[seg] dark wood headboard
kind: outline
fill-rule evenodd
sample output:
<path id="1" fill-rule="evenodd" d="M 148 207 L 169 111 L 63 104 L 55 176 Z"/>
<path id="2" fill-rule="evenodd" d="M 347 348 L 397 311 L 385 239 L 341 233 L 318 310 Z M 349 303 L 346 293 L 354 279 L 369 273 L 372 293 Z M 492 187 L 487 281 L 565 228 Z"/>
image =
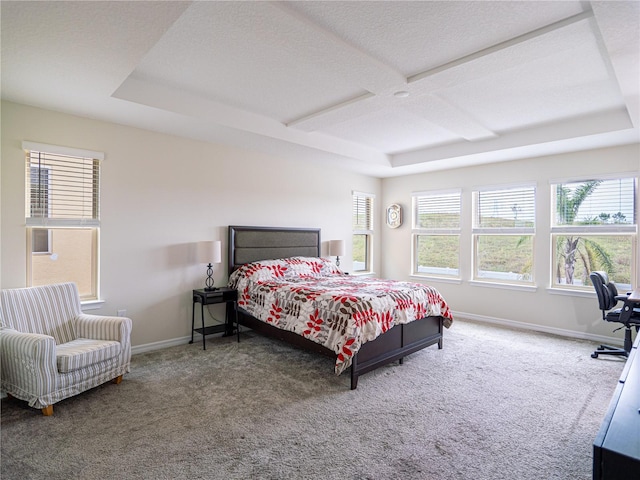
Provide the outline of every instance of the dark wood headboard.
<path id="1" fill-rule="evenodd" d="M 321 246 L 320 229 L 314 228 L 291 228 L 244 226 L 228 226 L 228 273 L 230 274 L 243 264 L 256 261 L 291 257 L 296 256 L 319 257 L 321 253 Z"/>

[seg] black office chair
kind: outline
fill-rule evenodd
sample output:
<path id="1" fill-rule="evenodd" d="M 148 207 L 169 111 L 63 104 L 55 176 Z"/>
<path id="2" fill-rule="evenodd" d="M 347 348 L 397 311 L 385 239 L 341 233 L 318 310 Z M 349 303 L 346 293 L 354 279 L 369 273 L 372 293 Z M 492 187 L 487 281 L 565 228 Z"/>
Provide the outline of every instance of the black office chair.
<path id="1" fill-rule="evenodd" d="M 622 323 L 623 326 L 613 331 L 625 328 L 624 348 L 623 349 L 606 345 L 601 345 L 590 357 L 597 358 L 599 354 L 603 354 L 616 355 L 628 357 L 632 347 L 632 335 L 631 328 L 635 327 L 637 333 L 640 326 L 640 308 L 634 308 L 630 316 L 625 320 L 621 319 L 622 308 L 630 308 L 627 306 L 612 310 L 619 302 L 626 300 L 626 295 L 619 295 L 615 284 L 609 281 L 608 275 L 602 271 L 594 271 L 590 273 L 590 278 L 598 297 L 599 307 L 602 312 L 602 316 L 604 321 Z"/>

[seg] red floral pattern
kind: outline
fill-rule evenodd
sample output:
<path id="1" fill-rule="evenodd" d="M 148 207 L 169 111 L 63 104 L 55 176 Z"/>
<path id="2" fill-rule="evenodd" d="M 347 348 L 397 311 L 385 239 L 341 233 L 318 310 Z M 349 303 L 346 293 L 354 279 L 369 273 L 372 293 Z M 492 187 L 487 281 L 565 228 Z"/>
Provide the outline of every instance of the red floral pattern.
<path id="1" fill-rule="evenodd" d="M 267 318 L 267 322 L 270 323 L 277 325 L 278 324 L 281 317 L 282 309 L 279 305 L 279 303 L 277 299 L 271 306 L 270 310 L 269 311 L 269 315 Z"/>
<path id="2" fill-rule="evenodd" d="M 287 259 L 263 261 L 242 266 L 230 276 L 229 286 L 241 292 L 238 305 L 255 317 L 282 329 L 295 332 L 333 350 L 337 355 L 335 370 L 337 375 L 350 366 L 353 357 L 363 343 L 374 339 L 397 324 L 407 323 L 428 316 L 443 316 L 445 328 L 451 325 L 453 318 L 448 305 L 437 290 L 432 287 L 417 283 L 358 277 L 345 275 L 330 260 L 321 258 L 294 257 Z"/>
<path id="3" fill-rule="evenodd" d="M 303 336 L 310 338 L 317 336 L 317 333 L 321 331 L 321 327 L 323 320 L 319 316 L 319 312 L 317 308 L 313 314 L 309 315 L 309 320 L 307 323 L 307 329 L 303 331 Z"/>

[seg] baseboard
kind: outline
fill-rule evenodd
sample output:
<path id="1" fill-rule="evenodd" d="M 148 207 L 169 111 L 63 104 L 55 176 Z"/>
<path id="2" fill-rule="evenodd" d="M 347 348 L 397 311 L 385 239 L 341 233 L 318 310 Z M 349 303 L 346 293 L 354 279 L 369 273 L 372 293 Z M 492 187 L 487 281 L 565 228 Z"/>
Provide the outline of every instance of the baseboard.
<path id="1" fill-rule="evenodd" d="M 138 354 L 166 348 L 180 345 L 187 344 L 191 340 L 191 336 L 182 337 L 145 344 L 140 345 L 132 346 L 131 351 L 132 354 Z"/>
<path id="2" fill-rule="evenodd" d="M 570 330 L 528 323 L 458 311 L 452 311 L 454 318 L 459 318 L 484 323 L 494 324 L 519 329 L 531 330 L 566 337 L 592 341 L 596 343 L 602 343 L 609 344 L 613 346 L 623 346 L 624 341 L 622 337 L 612 337 L 592 334 Z M 180 345 L 186 344 L 191 340 L 191 336 L 186 336 L 177 338 L 135 346 L 132 346 L 132 354 L 138 354 Z"/>
<path id="3" fill-rule="evenodd" d="M 608 344 L 614 346 L 623 346 L 625 340 L 621 337 L 612 337 L 592 334 L 570 330 L 551 327 L 499 318 L 480 315 L 464 312 L 460 312 L 452 311 L 454 318 L 458 318 L 485 323 L 495 324 L 515 328 L 530 330 L 566 337 L 592 341 L 598 343 Z"/>

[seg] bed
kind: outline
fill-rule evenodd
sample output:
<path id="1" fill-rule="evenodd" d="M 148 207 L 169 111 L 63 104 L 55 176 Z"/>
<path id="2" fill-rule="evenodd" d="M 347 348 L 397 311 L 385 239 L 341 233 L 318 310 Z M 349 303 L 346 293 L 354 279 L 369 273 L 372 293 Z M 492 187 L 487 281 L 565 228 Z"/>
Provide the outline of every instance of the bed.
<path id="1" fill-rule="evenodd" d="M 441 349 L 443 345 L 443 327 L 449 327 L 453 319 L 448 306 L 437 290 L 422 284 L 356 277 L 345 274 L 330 260 L 321 257 L 320 229 L 241 226 L 228 226 L 229 286 L 238 289 L 237 322 L 242 325 L 268 336 L 277 338 L 300 348 L 320 353 L 335 358 L 336 374 L 350 369 L 351 389 L 356 389 L 360 375 L 396 361 L 402 363 L 405 356 L 435 344 Z M 297 327 L 290 321 L 294 317 L 302 317 L 302 322 Z M 331 326 L 329 333 L 319 331 L 323 323 Z M 367 308 L 359 306 L 360 297 L 367 299 Z M 294 298 L 303 302 L 301 306 L 292 304 Z M 421 304 L 415 298 L 424 298 Z"/>

